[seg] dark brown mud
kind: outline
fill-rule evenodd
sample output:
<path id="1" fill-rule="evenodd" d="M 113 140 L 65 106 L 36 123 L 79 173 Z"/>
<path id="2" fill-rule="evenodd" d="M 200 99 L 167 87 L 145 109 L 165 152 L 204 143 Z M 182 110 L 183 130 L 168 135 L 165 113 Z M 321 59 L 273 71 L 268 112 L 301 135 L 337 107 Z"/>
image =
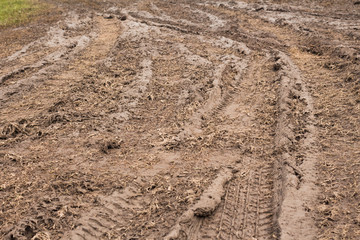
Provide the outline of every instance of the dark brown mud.
<path id="1" fill-rule="evenodd" d="M 349 1 L 186 1 L 83 1 L 52 1 L 54 16 L 40 26 L 41 20 L 34 21 L 35 27 L 24 26 L 20 29 L 1 29 L 0 35 L 0 94 L 0 238 L 7 239 L 334 239 L 340 238 L 356 239 L 360 230 L 358 214 L 359 190 L 359 112 L 360 96 L 359 5 Z"/>

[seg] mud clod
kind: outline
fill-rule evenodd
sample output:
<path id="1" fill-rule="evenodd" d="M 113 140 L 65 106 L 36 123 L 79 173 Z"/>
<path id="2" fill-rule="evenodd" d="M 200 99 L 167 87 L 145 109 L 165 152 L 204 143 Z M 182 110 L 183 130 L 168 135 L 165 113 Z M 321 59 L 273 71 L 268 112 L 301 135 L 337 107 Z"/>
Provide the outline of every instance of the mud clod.
<path id="1" fill-rule="evenodd" d="M 224 194 L 225 193 L 224 186 L 232 177 L 232 171 L 229 169 L 222 169 L 219 173 L 217 177 L 212 183 L 208 189 L 202 194 L 199 201 L 192 207 L 188 210 L 181 216 L 171 232 L 164 238 L 167 240 L 176 239 L 180 236 L 181 232 L 186 231 L 189 226 L 182 226 L 182 224 L 187 223 L 191 223 L 191 221 L 199 221 L 194 217 L 200 217 L 202 218 L 211 216 L 219 205 Z"/>
<path id="2" fill-rule="evenodd" d="M 279 71 L 281 68 L 281 64 L 279 63 L 275 63 L 273 66 L 273 70 L 275 71 Z"/>
<path id="3" fill-rule="evenodd" d="M 16 137 L 18 135 L 24 132 L 20 126 L 16 124 L 8 123 L 3 128 L 1 132 L 0 139 L 4 139 Z"/>
<path id="4" fill-rule="evenodd" d="M 120 149 L 122 144 L 123 144 L 123 141 L 121 140 L 108 140 L 104 141 L 101 145 L 101 151 L 104 153 L 109 153 L 110 151 L 111 150 L 116 149 Z"/>

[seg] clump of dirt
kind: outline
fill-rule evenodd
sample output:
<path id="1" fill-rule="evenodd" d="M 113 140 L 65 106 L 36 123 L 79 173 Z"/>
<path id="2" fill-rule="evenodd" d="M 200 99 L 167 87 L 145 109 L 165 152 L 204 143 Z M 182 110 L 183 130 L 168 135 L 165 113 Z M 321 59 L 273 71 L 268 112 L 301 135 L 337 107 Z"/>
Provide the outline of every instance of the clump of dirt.
<path id="1" fill-rule="evenodd" d="M 201 196 L 198 202 L 184 213 L 183 213 L 170 233 L 168 233 L 164 239 L 168 239 L 169 240 L 174 239 L 178 239 L 181 233 L 185 231 L 186 224 L 192 221 L 199 221 L 196 217 L 209 217 L 216 209 L 220 203 L 223 196 L 225 192 L 224 190 L 224 186 L 232 177 L 232 171 L 229 169 L 224 169 L 219 172 L 217 177 L 205 192 Z"/>
<path id="2" fill-rule="evenodd" d="M 109 153 L 110 150 L 115 149 L 120 149 L 123 142 L 122 140 L 108 140 L 104 141 L 101 145 L 101 148 L 100 148 L 103 153 Z"/>
<path id="3" fill-rule="evenodd" d="M 2 139 L 6 139 L 11 137 L 15 137 L 19 134 L 23 132 L 23 131 L 20 127 L 20 126 L 9 123 L 10 124 L 5 125 L 2 130 L 0 137 Z"/>

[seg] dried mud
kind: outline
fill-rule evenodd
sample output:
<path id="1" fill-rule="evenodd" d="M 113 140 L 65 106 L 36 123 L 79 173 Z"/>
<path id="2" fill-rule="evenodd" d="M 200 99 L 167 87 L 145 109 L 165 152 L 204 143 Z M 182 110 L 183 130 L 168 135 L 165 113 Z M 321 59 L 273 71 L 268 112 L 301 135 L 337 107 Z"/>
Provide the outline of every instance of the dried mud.
<path id="1" fill-rule="evenodd" d="M 360 33 L 360 5 L 352 1 L 190 1 L 186 0 L 172 1 L 66 1 L 46 1 L 53 6 L 53 16 L 15 29 L 0 29 L 0 196 L 0 239 L 292 239 L 356 239 L 360 232 L 359 206 L 360 140 Z"/>

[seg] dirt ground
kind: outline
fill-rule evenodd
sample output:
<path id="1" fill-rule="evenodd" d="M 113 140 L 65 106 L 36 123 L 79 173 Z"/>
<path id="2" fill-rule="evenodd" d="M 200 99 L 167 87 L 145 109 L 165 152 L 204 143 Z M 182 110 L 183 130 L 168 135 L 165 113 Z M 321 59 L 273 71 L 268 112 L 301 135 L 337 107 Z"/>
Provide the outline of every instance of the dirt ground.
<path id="1" fill-rule="evenodd" d="M 291 0 L 253 1 L 189 0 L 47 1 L 50 10 L 22 27 L 0 29 L 0 239 L 134 239 L 358 239 L 360 231 L 360 2 L 352 0 L 295 1 Z"/>

